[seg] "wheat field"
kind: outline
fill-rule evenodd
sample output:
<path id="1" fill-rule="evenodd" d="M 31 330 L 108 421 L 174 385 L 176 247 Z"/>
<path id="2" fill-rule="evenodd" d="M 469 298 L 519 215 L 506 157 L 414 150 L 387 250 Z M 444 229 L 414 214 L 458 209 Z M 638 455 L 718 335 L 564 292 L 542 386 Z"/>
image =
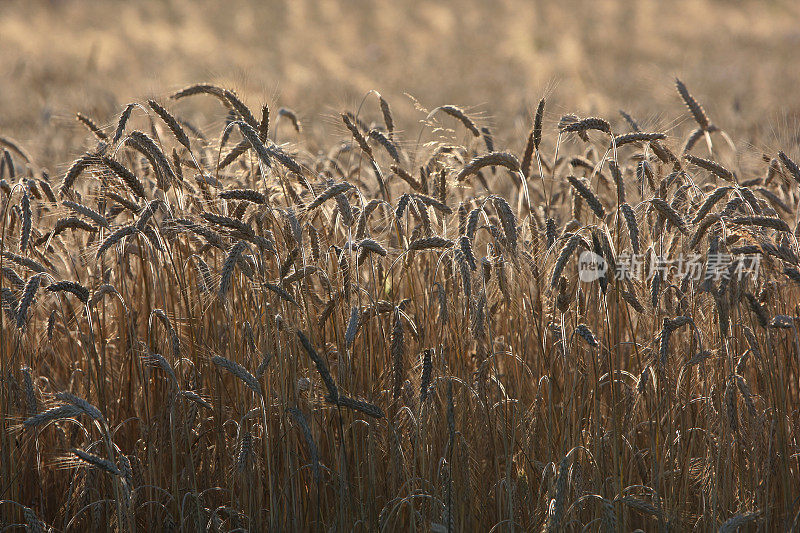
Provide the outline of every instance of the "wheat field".
<path id="1" fill-rule="evenodd" d="M 333 2 L 256 5 L 236 1 L 229 16 L 213 4 L 149 3 L 92 10 L 79 2 L 11 3 L 0 25 L 3 69 L 0 128 L 0 522 L 3 531 L 797 531 L 800 527 L 800 244 L 800 170 L 793 87 L 784 75 L 793 65 L 792 4 L 684 2 L 660 24 L 658 4 L 507 2 L 492 10 L 468 1 L 459 27 L 451 4 L 343 5 Z M 608 30 L 649 35 L 635 51 Z M 677 35 L 698 57 L 686 60 L 666 42 Z"/>

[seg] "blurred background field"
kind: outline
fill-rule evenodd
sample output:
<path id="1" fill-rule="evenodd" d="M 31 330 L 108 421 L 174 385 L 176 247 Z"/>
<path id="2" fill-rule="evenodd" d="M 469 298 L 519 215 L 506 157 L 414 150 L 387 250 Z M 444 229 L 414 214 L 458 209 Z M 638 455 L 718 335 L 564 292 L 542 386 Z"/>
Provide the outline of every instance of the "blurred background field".
<path id="1" fill-rule="evenodd" d="M 737 139 L 748 139 L 765 151 L 795 139 L 800 108 L 797 87 L 800 4 L 794 2 L 644 1 L 420 1 L 416 2 L 296 0 L 287 3 L 234 0 L 223 3 L 183 1 L 5 1 L 0 8 L 0 134 L 14 138 L 27 148 L 41 165 L 58 167 L 84 149 L 85 131 L 74 119 L 75 112 L 84 112 L 102 124 L 112 123 L 126 102 L 153 96 L 164 97 L 172 90 L 204 80 L 232 87 L 253 107 L 265 102 L 295 109 L 313 134 L 319 129 L 340 128 L 337 111 L 356 108 L 369 89 L 379 90 L 391 103 L 402 127 L 410 128 L 420 118 L 406 92 L 429 109 L 442 104 L 456 104 L 487 120 L 502 137 L 516 136 L 515 144 L 523 143 L 532 108 L 541 96 L 549 95 L 548 119 L 555 121 L 564 112 L 614 117 L 621 106 L 653 129 L 669 131 L 688 118 L 673 87 L 673 76 L 680 76 L 707 107 L 710 114 Z M 190 106 L 203 103 L 180 103 L 182 113 L 191 116 Z"/>

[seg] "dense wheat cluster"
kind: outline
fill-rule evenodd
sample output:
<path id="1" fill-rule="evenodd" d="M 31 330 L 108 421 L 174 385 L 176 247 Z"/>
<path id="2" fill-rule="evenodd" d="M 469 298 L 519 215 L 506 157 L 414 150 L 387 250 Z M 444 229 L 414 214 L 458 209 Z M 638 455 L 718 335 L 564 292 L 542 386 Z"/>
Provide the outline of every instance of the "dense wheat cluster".
<path id="1" fill-rule="evenodd" d="M 797 316 L 800 251 L 796 240 L 800 169 L 782 150 L 748 158 L 679 79 L 670 114 L 686 121 L 671 132 L 643 130 L 628 113 L 601 118 L 564 114 L 543 99 L 532 112 L 523 139 L 496 132 L 459 106 L 417 107 L 417 122 L 398 124 L 388 100 L 372 90 L 358 107 L 338 115 L 338 136 L 315 137 L 289 108 L 249 107 L 233 90 L 210 84 L 194 85 L 162 99 L 130 103 L 113 117 L 77 117 L 94 141 L 63 173 L 48 175 L 16 141 L 0 137 L 0 215 L 2 219 L 0 447 L 0 522 L 32 530 L 325 531 L 572 531 L 793 530 L 798 527 L 800 468 Z M 631 253 L 655 259 L 699 254 L 700 277 L 668 268 L 650 277 L 616 278 L 616 266 Z M 200 128 L 180 112 L 194 98 L 216 102 L 220 129 Z M 758 275 L 736 276 L 736 259 L 722 277 L 709 275 L 710 256 L 759 257 Z M 610 268 L 598 280 L 578 280 L 579 256 L 590 250 Z"/>

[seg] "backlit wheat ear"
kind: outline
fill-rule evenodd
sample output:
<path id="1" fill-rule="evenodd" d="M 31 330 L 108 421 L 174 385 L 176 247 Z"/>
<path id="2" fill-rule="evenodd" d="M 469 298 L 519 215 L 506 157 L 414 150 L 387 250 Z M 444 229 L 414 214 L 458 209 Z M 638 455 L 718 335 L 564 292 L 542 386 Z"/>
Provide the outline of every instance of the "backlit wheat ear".
<path id="1" fill-rule="evenodd" d="M 344 114 L 349 121 L 363 134 L 367 134 L 370 128 L 361 118 L 357 117 L 353 112 L 348 111 L 344 113 Z"/>
<path id="2" fill-rule="evenodd" d="M 154 170 L 159 181 L 158 186 L 163 190 L 168 190 L 177 179 L 168 159 L 160 147 L 151 137 L 144 133 L 139 131 L 132 131 L 125 142 L 126 145 L 138 151 L 147 158 Z"/>
<path id="3" fill-rule="evenodd" d="M 521 165 L 521 170 L 523 174 L 526 178 L 530 176 L 530 170 L 535 147 L 534 140 L 534 134 L 532 130 L 528 136 L 525 149 L 523 155 Z"/>
<path id="4" fill-rule="evenodd" d="M 706 132 L 703 128 L 697 128 L 690 134 L 685 143 L 682 151 L 685 154 L 689 153 L 697 142 L 697 141 L 705 136 Z"/>
<path id="5" fill-rule="evenodd" d="M 561 527 L 561 523 L 564 511 L 565 501 L 567 489 L 567 483 L 569 464 L 568 456 L 565 457 L 560 463 L 552 497 L 548 506 L 548 516 L 542 531 L 548 533 L 559 531 Z"/>
<path id="6" fill-rule="evenodd" d="M 29 258 L 20 256 L 6 250 L 2 252 L 2 257 L 16 264 L 38 273 L 43 273 L 48 271 L 48 268 L 41 264 Z"/>
<path id="7" fill-rule="evenodd" d="M 567 262 L 581 241 L 580 235 L 574 233 L 567 241 L 561 250 L 551 275 L 551 287 L 556 287 Z"/>
<path id="8" fill-rule="evenodd" d="M 404 193 L 398 200 L 395 209 L 395 219 L 401 219 L 412 197 L 409 193 Z"/>
<path id="9" fill-rule="evenodd" d="M 732 172 L 716 162 L 687 154 L 685 157 L 687 161 L 695 165 L 708 171 L 726 181 L 735 182 L 736 178 Z"/>
<path id="10" fill-rule="evenodd" d="M 459 249 L 463 255 L 464 259 L 466 260 L 469 265 L 471 270 L 473 271 L 477 270 L 477 266 L 476 259 L 473 252 L 472 247 L 472 243 L 467 235 L 462 235 L 458 241 L 459 245 Z"/>
<path id="11" fill-rule="evenodd" d="M 781 162 L 795 180 L 800 184 L 800 167 L 788 156 L 782 151 L 779 151 L 778 155 Z M 769 166 L 772 168 L 772 165 Z"/>
<path id="12" fill-rule="evenodd" d="M 58 201 L 50 185 L 45 172 L 43 172 L 43 179 L 38 180 L 38 183 L 42 190 L 45 194 L 46 198 L 51 202 L 55 204 Z"/>
<path id="13" fill-rule="evenodd" d="M 390 138 L 391 138 L 394 132 L 394 121 L 389 104 L 379 92 L 375 91 L 374 92 L 378 99 L 385 126 Z"/>
<path id="14" fill-rule="evenodd" d="M 338 402 L 339 396 L 338 389 L 329 371 L 325 360 L 320 357 L 309 340 L 304 333 L 298 330 L 297 336 L 304 349 L 314 363 L 319 374 L 328 391 L 328 395 L 331 399 L 332 403 Z"/>
<path id="15" fill-rule="evenodd" d="M 512 250 L 516 250 L 518 236 L 517 223 L 517 219 L 508 203 L 504 198 L 497 196 L 493 196 L 492 199 L 503 229 L 506 240 Z"/>
<path id="16" fill-rule="evenodd" d="M 429 120 L 437 111 L 441 111 L 457 119 L 472 133 L 474 137 L 480 137 L 480 132 L 472 119 L 466 115 L 464 111 L 458 107 L 453 105 L 445 105 L 434 109 L 427 117 Z"/>
<path id="17" fill-rule="evenodd" d="M 99 259 L 104 253 L 107 250 L 119 242 L 125 237 L 135 234 L 138 230 L 135 226 L 131 225 L 132 226 L 124 226 L 120 228 L 107 237 L 101 244 L 96 253 L 96 258 Z"/>
<path id="18" fill-rule="evenodd" d="M 411 186 L 413 190 L 420 192 L 424 192 L 424 188 L 422 183 L 412 176 L 409 172 L 402 168 L 398 165 L 391 165 L 390 169 L 400 178 Z"/>
<path id="19" fill-rule="evenodd" d="M 348 348 L 351 346 L 354 341 L 360 325 L 360 309 L 356 306 L 351 307 L 351 312 L 347 327 L 345 334 L 345 343 Z"/>
<path id="20" fill-rule="evenodd" d="M 772 191 L 763 187 L 755 188 L 755 191 L 767 199 L 772 206 L 780 209 L 787 213 L 793 213 L 792 208 L 779 196 Z"/>
<path id="21" fill-rule="evenodd" d="M 747 203 L 753 211 L 754 215 L 762 215 L 762 210 L 757 198 L 751 189 L 747 187 L 737 187 L 736 191 Z"/>
<path id="22" fill-rule="evenodd" d="M 367 224 L 370 216 L 377 207 L 381 205 L 381 201 L 377 199 L 374 199 L 366 204 L 359 214 L 358 219 L 356 224 L 357 228 L 356 233 L 356 237 L 362 239 L 366 236 L 367 230 Z"/>
<path id="23" fill-rule="evenodd" d="M 375 141 L 382 146 L 395 162 L 400 163 L 400 157 L 396 147 L 388 137 L 378 130 L 372 129 L 369 133 L 369 138 Z"/>
<path id="24" fill-rule="evenodd" d="M 454 246 L 453 241 L 437 236 L 417 239 L 409 243 L 408 251 L 419 251 L 435 249 L 449 248 Z"/>
<path id="25" fill-rule="evenodd" d="M 741 531 L 743 527 L 747 529 L 747 525 L 759 521 L 762 512 L 749 512 L 747 513 L 741 513 L 734 515 L 724 522 L 719 529 L 719 533 L 733 533 L 737 531 Z"/>
<path id="26" fill-rule="evenodd" d="M 382 257 L 386 257 L 388 253 L 386 249 L 376 241 L 372 239 L 364 239 L 358 243 L 358 248 L 364 251 L 376 254 Z"/>
<path id="27" fill-rule="evenodd" d="M 644 307 L 638 299 L 634 293 L 624 290 L 620 290 L 621 294 L 624 300 L 639 313 L 644 313 L 645 311 Z"/>
<path id="28" fill-rule="evenodd" d="M 259 396 L 263 395 L 259 382 L 252 374 L 239 364 L 226 358 L 219 356 L 214 356 L 211 360 L 214 365 L 227 371 L 239 379 L 249 388 Z"/>
<path id="29" fill-rule="evenodd" d="M 762 216 L 746 216 L 742 217 L 735 217 L 729 220 L 731 223 L 744 225 L 747 226 L 755 226 L 773 229 L 784 232 L 789 232 L 792 230 L 787 223 L 781 219 Z"/>
<path id="30" fill-rule="evenodd" d="M 649 132 L 633 132 L 631 133 L 623 134 L 615 137 L 613 143 L 617 148 L 632 143 L 652 142 L 666 139 L 666 134 L 657 132 L 647 133 Z"/>
<path id="31" fill-rule="evenodd" d="M 114 173 L 119 179 L 123 181 L 134 194 L 140 198 L 146 200 L 147 196 L 142 183 L 140 181 L 132 172 L 116 161 L 107 157 L 102 157 L 100 160 L 102 164 Z"/>
<path id="32" fill-rule="evenodd" d="M 706 199 L 697 211 L 693 220 L 692 219 L 692 224 L 697 224 L 702 221 L 718 201 L 722 199 L 727 193 L 733 189 L 733 187 L 727 186 L 717 187 Z"/>
<path id="33" fill-rule="evenodd" d="M 420 401 L 424 403 L 427 398 L 430 386 L 432 370 L 432 360 L 431 358 L 433 350 L 429 348 L 422 351 L 422 370 L 420 382 Z"/>
<path id="34" fill-rule="evenodd" d="M 278 295 L 282 299 L 287 302 L 299 307 L 300 305 L 290 293 L 278 285 L 273 284 L 268 282 L 264 282 L 264 286 L 269 290 Z"/>
<path id="35" fill-rule="evenodd" d="M 180 353 L 180 341 L 179 336 L 165 312 L 161 309 L 155 309 L 151 312 L 150 319 L 155 316 L 162 324 L 167 331 L 170 338 L 172 353 L 172 357 L 178 357 Z"/>
<path id="36" fill-rule="evenodd" d="M 110 461 L 84 451 L 76 449 L 72 450 L 72 452 L 77 458 L 91 466 L 107 472 L 122 479 L 123 475 L 119 468 Z"/>
<path id="37" fill-rule="evenodd" d="M 663 323 L 665 327 L 671 331 L 674 331 L 684 326 L 689 325 L 694 325 L 694 322 L 692 318 L 688 316 L 679 316 L 672 319 L 668 319 L 667 321 Z"/>
<path id="38" fill-rule="evenodd" d="M 503 166 L 513 172 L 520 172 L 520 163 L 513 154 L 504 152 L 495 152 L 476 157 L 466 164 L 456 176 L 456 181 L 462 181 L 468 177 L 476 173 L 486 166 Z"/>
<path id="39" fill-rule="evenodd" d="M 483 211 L 482 207 L 477 207 L 470 212 L 467 217 L 466 223 L 465 234 L 470 240 L 474 239 L 476 233 L 480 215 Z"/>
<path id="40" fill-rule="evenodd" d="M 24 516 L 27 528 L 30 533 L 44 533 L 45 531 L 49 531 L 46 524 L 40 520 L 38 518 L 33 510 L 25 506 L 24 511 Z"/>
<path id="41" fill-rule="evenodd" d="M 542 138 L 542 131 L 543 119 L 545 103 L 545 98 L 542 98 L 538 104 L 537 109 L 534 120 L 533 133 L 533 142 L 534 146 L 538 151 Z"/>
<path id="42" fill-rule="evenodd" d="M 257 130 L 258 126 L 254 127 L 247 123 L 248 122 L 237 121 L 237 125 L 242 135 L 256 154 L 259 160 L 265 167 L 270 168 L 272 165 L 270 153 L 264 143 L 259 136 Z"/>
<path id="43" fill-rule="evenodd" d="M 22 158 L 25 163 L 31 163 L 32 160 L 29 154 L 15 141 L 8 137 L 0 136 L 0 144 L 8 154 L 5 158 L 10 161 L 11 157 L 9 150 L 14 152 Z M 7 172 L 13 173 L 13 169 L 10 164 Z M 9 177 L 13 178 L 13 174 Z"/>
<path id="44" fill-rule="evenodd" d="M 34 245 L 38 246 L 48 241 L 52 235 L 52 237 L 57 236 L 68 229 L 80 230 L 92 233 L 96 231 L 96 228 L 80 219 L 76 217 L 67 217 L 58 219 L 55 224 L 52 231 L 44 235 L 35 241 Z"/>
<path id="45" fill-rule="evenodd" d="M 328 200 L 346 192 L 355 187 L 351 184 L 347 182 L 335 184 L 330 186 L 313 200 L 307 207 L 307 210 L 310 211 L 321 205 Z"/>
<path id="46" fill-rule="evenodd" d="M 144 230 L 148 222 L 153 216 L 160 205 L 161 200 L 153 200 L 146 205 L 139 214 L 139 217 L 135 225 L 138 230 Z"/>
<path id="47" fill-rule="evenodd" d="M 33 379 L 31 369 L 26 366 L 21 369 L 23 376 L 27 408 L 27 415 L 32 416 L 38 412 L 38 402 L 33 383 Z"/>
<path id="48" fill-rule="evenodd" d="M 495 151 L 494 148 L 494 138 L 492 135 L 491 130 L 487 127 L 482 127 L 480 130 L 487 152 L 491 152 Z"/>
<path id="49" fill-rule="evenodd" d="M 191 401 L 197 405 L 209 410 L 213 410 L 213 406 L 194 391 L 186 390 L 179 390 L 178 393 L 181 396 Z"/>
<path id="50" fill-rule="evenodd" d="M 585 132 L 591 130 L 596 130 L 610 135 L 611 133 L 610 125 L 607 120 L 595 117 L 591 117 L 580 120 L 565 125 L 559 130 L 563 133 L 578 132 Z"/>
<path id="51" fill-rule="evenodd" d="M 129 119 L 133 110 L 137 105 L 133 103 L 129 103 L 125 108 L 121 114 L 118 120 L 114 135 L 112 139 L 112 144 L 116 145 L 117 142 L 121 139 L 123 135 Z"/>
<path id="52" fill-rule="evenodd" d="M 549 249 L 555 242 L 557 235 L 557 230 L 555 220 L 552 218 L 547 218 L 545 225 L 545 230 L 547 241 L 547 248 Z"/>
<path id="53" fill-rule="evenodd" d="M 568 176 L 567 179 L 572 186 L 581 197 L 586 201 L 588 206 L 592 209 L 593 213 L 601 220 L 605 218 L 605 209 L 597 196 L 592 192 L 587 183 L 584 182 L 573 176 Z"/>
<path id="54" fill-rule="evenodd" d="M 48 292 L 68 292 L 76 296 L 79 300 L 85 304 L 88 303 L 90 294 L 88 289 L 76 282 L 64 280 L 49 285 L 45 290 Z"/>
<path id="55" fill-rule="evenodd" d="M 200 94 L 207 94 L 215 96 L 227 104 L 227 100 L 225 98 L 225 90 L 217 86 L 210 84 L 200 83 L 202 84 L 195 84 L 184 88 L 171 95 L 171 98 L 176 100 L 190 96 Z"/>
<path id="56" fill-rule="evenodd" d="M 373 418 L 380 419 L 385 417 L 384 413 L 378 406 L 364 401 L 358 400 L 345 396 L 339 396 L 336 402 L 332 401 L 329 395 L 326 400 L 337 405 L 351 409 L 355 411 L 361 412 Z"/>
<path id="57" fill-rule="evenodd" d="M 730 199 L 727 203 L 723 209 L 719 214 L 723 217 L 728 217 L 733 216 L 736 212 L 740 210 L 744 202 L 740 197 L 737 196 Z"/>
<path id="58" fill-rule="evenodd" d="M 164 372 L 169 379 L 171 386 L 175 389 L 179 388 L 177 377 L 170 363 L 160 354 L 149 354 L 142 356 L 143 363 L 159 368 Z"/>
<path id="59" fill-rule="evenodd" d="M 265 141 L 268 135 L 269 128 L 270 124 L 270 113 L 268 105 L 264 104 L 261 110 L 261 120 L 259 121 L 258 128 L 259 137 L 260 137 L 262 141 Z"/>
<path id="60" fill-rule="evenodd" d="M 273 144 L 271 144 L 267 149 L 270 156 L 275 158 L 282 165 L 290 171 L 298 175 L 302 175 L 303 171 L 302 167 L 288 154 L 279 147 Z"/>
<path id="61" fill-rule="evenodd" d="M 46 411 L 39 413 L 28 418 L 23 422 L 26 427 L 37 427 L 45 425 L 50 422 L 79 416 L 84 411 L 73 405 L 68 404 L 51 408 Z"/>
<path id="62" fill-rule="evenodd" d="M 658 141 L 652 141 L 650 146 L 656 156 L 663 164 L 670 164 L 674 167 L 680 167 L 680 162 L 677 156 L 665 145 Z"/>
<path id="63" fill-rule="evenodd" d="M 66 200 L 61 203 L 77 214 L 81 215 L 91 220 L 98 226 L 109 228 L 109 222 L 104 216 L 90 208 L 82 204 Z"/>
<path id="64" fill-rule="evenodd" d="M 0 159 L 0 176 L 8 175 L 9 179 L 14 179 L 15 171 L 13 160 L 9 151 L 3 146 L 2 155 Z M 9 196 L 11 189 L 7 181 L 3 179 L 4 186 L 3 191 Z M 1 142 L 0 146 L 2 146 Z"/>
<path id="65" fill-rule="evenodd" d="M 412 194 L 413 198 L 425 205 L 433 208 L 443 214 L 448 214 L 452 213 L 452 209 L 448 206 L 442 201 L 420 193 Z"/>
<path id="66" fill-rule="evenodd" d="M 96 161 L 96 157 L 89 155 L 85 155 L 75 160 L 66 173 L 59 192 L 63 195 L 72 188 L 76 180 L 90 165 Z"/>
<path id="67" fill-rule="evenodd" d="M 341 114 L 341 117 L 345 125 L 352 135 L 361 149 L 370 159 L 374 159 L 372 151 L 366 140 L 353 121 L 347 114 Z"/>
<path id="68" fill-rule="evenodd" d="M 615 161 L 611 160 L 609 163 L 609 168 L 615 183 L 617 191 L 617 200 L 620 205 L 625 203 L 625 189 L 622 172 L 621 170 Z"/>
<path id="69" fill-rule="evenodd" d="M 105 418 L 99 409 L 84 399 L 71 393 L 64 391 L 56 393 L 55 397 L 56 399 L 72 405 L 78 408 L 82 412 L 93 419 L 102 424 L 105 425 Z"/>
<path id="70" fill-rule="evenodd" d="M 295 112 L 288 108 L 283 107 L 279 109 L 278 113 L 279 117 L 287 118 L 290 122 L 297 133 L 301 133 L 301 124 Z"/>
<path id="71" fill-rule="evenodd" d="M 232 278 L 233 270 L 238 262 L 240 256 L 247 246 L 247 244 L 244 240 L 240 240 L 230 248 L 230 249 L 223 265 L 219 289 L 219 298 L 224 301 L 227 293 L 230 288 Z"/>
<path id="72" fill-rule="evenodd" d="M 694 98 L 689 92 L 684 83 L 680 79 L 676 78 L 676 86 L 680 95 L 691 112 L 695 120 L 703 130 L 708 130 L 710 123 L 708 118 L 703 108 Z"/>
<path id="73" fill-rule="evenodd" d="M 236 463 L 237 469 L 240 473 L 248 470 L 252 464 L 253 458 L 253 450 L 252 433 L 249 431 L 245 431 L 241 438 Z"/>
<path id="74" fill-rule="evenodd" d="M 24 253 L 28 245 L 31 233 L 32 225 L 32 217 L 30 199 L 27 188 L 23 191 L 23 195 L 20 203 L 22 214 L 22 220 L 20 240 L 20 251 Z"/>
<path id="75" fill-rule="evenodd" d="M 26 324 L 30 307 L 34 300 L 36 292 L 40 285 L 43 275 L 44 274 L 37 274 L 30 277 L 26 283 L 16 311 L 16 325 L 18 329 L 22 329 Z"/>
<path id="76" fill-rule="evenodd" d="M 188 150 L 190 150 L 190 141 L 183 128 L 173 116 L 155 100 L 148 100 L 148 104 L 159 117 L 163 120 L 175 137 L 178 142 Z"/>
<path id="77" fill-rule="evenodd" d="M 624 203 L 619 207 L 625 219 L 632 248 L 635 254 L 639 254 L 640 250 L 639 229 L 635 214 L 629 204 Z"/>
<path id="78" fill-rule="evenodd" d="M 26 282 L 11 268 L 7 266 L 3 266 L 1 272 L 3 277 L 9 280 L 14 289 L 19 290 L 23 288 Z M 7 286 L 3 288 L 8 288 Z"/>
<path id="79" fill-rule="evenodd" d="M 248 107 L 240 100 L 236 94 L 229 90 L 224 90 L 223 95 L 229 104 L 249 127 L 256 131 L 259 129 L 259 124 Z"/>
<path id="80" fill-rule="evenodd" d="M 308 227 L 310 245 L 312 253 L 312 257 L 316 263 L 321 259 L 321 250 L 318 232 L 314 226 L 310 225 Z"/>
<path id="81" fill-rule="evenodd" d="M 683 233 L 687 233 L 685 222 L 680 214 L 668 203 L 662 199 L 657 197 L 649 199 L 651 203 L 662 216 L 681 231 Z"/>
<path id="82" fill-rule="evenodd" d="M 575 331 L 589 346 L 594 347 L 600 346 L 596 338 L 593 332 L 589 328 L 589 327 L 582 323 L 577 326 Z"/>
<path id="83" fill-rule="evenodd" d="M 251 143 L 246 139 L 245 139 L 232 148 L 225 156 L 220 162 L 216 169 L 223 170 L 235 161 L 251 147 Z M 259 130 L 259 136 L 261 133 Z"/>
<path id="84" fill-rule="evenodd" d="M 220 193 L 220 198 L 230 200 L 241 200 L 250 202 L 255 204 L 264 205 L 268 203 L 265 195 L 257 191 L 250 189 L 232 189 Z"/>
<path id="85" fill-rule="evenodd" d="M 308 422 L 300 409 L 295 407 L 291 407 L 287 409 L 287 411 L 297 423 L 301 429 L 312 461 L 312 470 L 314 478 L 317 483 L 320 481 L 320 464 L 318 448 L 313 438 Z"/>
<path id="86" fill-rule="evenodd" d="M 338 213 L 344 225 L 349 227 L 353 225 L 354 221 L 354 217 L 352 207 L 346 197 L 342 194 L 338 194 L 333 197 L 336 202 L 338 210 Z"/>

